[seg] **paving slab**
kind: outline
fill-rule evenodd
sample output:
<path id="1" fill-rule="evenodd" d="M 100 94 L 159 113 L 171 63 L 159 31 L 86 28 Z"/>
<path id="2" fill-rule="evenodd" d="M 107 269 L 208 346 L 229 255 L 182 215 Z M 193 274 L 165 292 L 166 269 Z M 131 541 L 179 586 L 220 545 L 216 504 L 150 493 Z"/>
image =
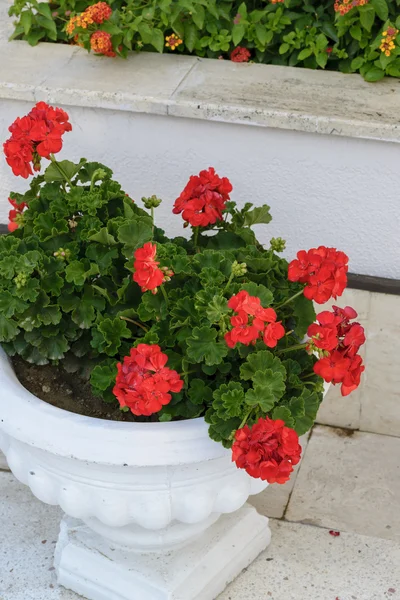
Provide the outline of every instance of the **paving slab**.
<path id="1" fill-rule="evenodd" d="M 369 433 L 317 426 L 313 429 L 304 459 L 301 464 L 295 487 L 291 496 L 286 514 L 286 520 L 389 539 L 400 542 L 400 438 Z"/>
<path id="2" fill-rule="evenodd" d="M 261 554 L 256 561 L 229 586 L 218 600 L 396 600 L 400 597 L 400 545 L 394 542 L 355 534 L 343 533 L 338 537 L 331 537 L 329 530 L 298 524 L 271 520 L 272 542 L 268 549 Z"/>
<path id="3" fill-rule="evenodd" d="M 400 296 L 385 294 L 372 294 L 367 333 L 366 356 L 366 384 L 362 395 L 361 408 L 360 429 L 395 436 L 400 436 L 400 369 L 398 369 L 400 344 L 400 324 L 394 316 L 400 311 Z"/>

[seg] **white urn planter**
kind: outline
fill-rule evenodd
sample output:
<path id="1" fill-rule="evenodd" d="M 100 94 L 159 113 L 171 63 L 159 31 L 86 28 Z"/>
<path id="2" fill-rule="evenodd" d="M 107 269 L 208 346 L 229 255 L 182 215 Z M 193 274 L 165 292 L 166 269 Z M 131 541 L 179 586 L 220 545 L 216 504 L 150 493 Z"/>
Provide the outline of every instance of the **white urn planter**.
<path id="1" fill-rule="evenodd" d="M 268 483 L 253 479 L 231 462 L 231 452 L 209 439 L 206 424 L 203 419 L 166 423 L 131 423 L 107 421 L 78 415 L 53 407 L 34 396 L 19 383 L 4 352 L 0 348 L 0 449 L 5 453 L 10 469 L 21 482 L 29 486 L 36 497 L 46 503 L 60 506 L 64 513 L 55 554 L 55 566 L 59 583 L 92 600 L 213 600 L 270 542 L 268 519 L 246 504 L 249 495 L 258 493 L 267 487 Z"/>

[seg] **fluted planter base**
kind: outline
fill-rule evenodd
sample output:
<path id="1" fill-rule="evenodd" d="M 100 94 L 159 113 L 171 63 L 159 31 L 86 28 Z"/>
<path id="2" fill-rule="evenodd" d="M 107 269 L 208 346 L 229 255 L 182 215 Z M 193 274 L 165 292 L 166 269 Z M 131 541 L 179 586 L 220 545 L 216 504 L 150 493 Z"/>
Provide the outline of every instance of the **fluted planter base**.
<path id="1" fill-rule="evenodd" d="M 59 583 L 91 600 L 214 600 L 234 578 L 258 556 L 270 543 L 271 535 L 267 518 L 259 515 L 254 508 L 246 504 L 236 512 L 223 516 L 194 541 L 182 547 L 162 552 L 141 552 L 117 545 L 94 532 L 80 521 L 69 517 L 63 518 L 55 556 L 55 564 Z"/>

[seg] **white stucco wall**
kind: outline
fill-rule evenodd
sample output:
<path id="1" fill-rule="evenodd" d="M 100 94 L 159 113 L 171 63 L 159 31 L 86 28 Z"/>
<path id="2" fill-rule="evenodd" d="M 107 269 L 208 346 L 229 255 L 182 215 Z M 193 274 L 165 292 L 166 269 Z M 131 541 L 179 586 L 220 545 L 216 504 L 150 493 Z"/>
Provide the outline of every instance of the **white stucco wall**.
<path id="1" fill-rule="evenodd" d="M 268 203 L 272 208 L 273 222 L 267 226 L 260 226 L 259 238 L 266 243 L 274 235 L 287 239 L 286 257 L 293 257 L 297 250 L 321 244 L 335 246 L 349 253 L 351 272 L 395 278 L 400 278 L 400 246 L 399 242 L 400 206 L 400 174 L 399 163 L 400 149 L 398 144 L 269 128 L 89 108 L 67 107 L 74 128 L 72 133 L 66 135 L 62 157 L 76 159 L 82 156 L 105 163 L 113 169 L 116 177 L 134 199 L 155 193 L 164 199 L 156 216 L 158 224 L 172 234 L 181 233 L 181 218 L 171 214 L 172 204 L 191 174 L 212 165 L 220 175 L 229 176 L 234 186 L 233 199 L 239 202 Z M 21 191 L 29 184 L 24 180 L 13 176 L 3 158 L 0 163 L 0 223 L 7 223 L 7 195 L 10 190 Z M 32 103 L 9 100 L 0 100 L 0 127 L 1 141 L 7 137 L 7 127 L 15 117 L 28 111 Z"/>

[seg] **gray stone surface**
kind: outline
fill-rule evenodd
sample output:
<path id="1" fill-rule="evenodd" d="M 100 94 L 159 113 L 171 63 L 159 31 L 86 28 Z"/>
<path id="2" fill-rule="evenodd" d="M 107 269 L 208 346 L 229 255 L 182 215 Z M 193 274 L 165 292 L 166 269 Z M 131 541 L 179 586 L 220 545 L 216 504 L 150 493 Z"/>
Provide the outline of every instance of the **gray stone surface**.
<path id="1" fill-rule="evenodd" d="M 132 55 L 126 60 L 90 56 L 83 50 L 72 46 L 41 43 L 34 49 L 24 42 L 6 42 L 12 30 L 12 20 L 6 15 L 10 0 L 1 0 L 0 13 L 0 51 L 2 55 L 2 67 L 0 77 L 0 98 L 12 98 L 18 100 L 42 99 L 58 104 L 140 112 L 254 125 L 309 132 L 400 142 L 400 126 L 398 122 L 398 107 L 400 103 L 400 80 L 390 78 L 372 85 L 364 82 L 361 76 L 269 65 L 243 64 L 185 56 L 149 54 Z"/>
<path id="2" fill-rule="evenodd" d="M 400 593 L 400 545 L 394 542 L 360 535 L 343 533 L 338 537 L 332 537 L 327 529 L 323 529 L 279 521 L 271 521 L 272 541 L 268 549 L 260 555 L 248 569 L 228 587 L 218 600 L 396 600 Z"/>
<path id="3" fill-rule="evenodd" d="M 400 373 L 399 364 L 400 342 L 400 325 L 397 318 L 400 308 L 400 296 L 381 294 L 372 294 L 367 331 L 366 358 L 366 383 L 362 397 L 360 429 L 390 435 L 400 436 Z"/>
<path id="4" fill-rule="evenodd" d="M 335 72 L 312 71 L 306 69 L 254 64 L 236 64 L 229 61 L 201 60 L 190 73 L 173 96 L 174 103 L 168 113 L 178 116 L 216 120 L 328 134 L 400 141 L 400 127 L 398 123 L 398 107 L 400 103 L 400 81 L 389 78 L 372 87 L 358 75 L 347 75 Z"/>
<path id="5" fill-rule="evenodd" d="M 291 496 L 286 515 L 287 520 L 389 539 L 400 542 L 400 438 L 354 431 L 350 435 L 344 430 L 327 427 L 316 426 L 313 430 L 304 459 L 301 464 L 294 490 Z"/>
<path id="6" fill-rule="evenodd" d="M 218 600 L 336 600 L 387 600 L 396 598 L 400 590 L 400 545 L 394 542 L 350 533 L 341 533 L 340 537 L 332 537 L 327 529 L 271 520 L 270 524 L 273 534 L 271 545 L 254 563 L 231 584 Z M 2 536 L 0 559 L 0 600 L 80 600 L 80 596 L 58 586 L 54 580 L 54 571 L 52 566 L 54 543 L 57 538 L 61 512 L 58 508 L 46 506 L 34 498 L 26 487 L 18 483 L 10 473 L 0 473 L 0 529 Z"/>
<path id="7" fill-rule="evenodd" d="M 160 55 L 153 53 L 132 54 L 125 60 L 111 60 L 107 57 L 93 56 L 80 49 L 75 49 L 73 55 L 63 69 L 49 75 L 39 89 L 44 99 L 56 104 L 101 108 L 166 115 L 169 99 L 190 70 L 197 62 L 197 58 L 186 56 Z"/>

